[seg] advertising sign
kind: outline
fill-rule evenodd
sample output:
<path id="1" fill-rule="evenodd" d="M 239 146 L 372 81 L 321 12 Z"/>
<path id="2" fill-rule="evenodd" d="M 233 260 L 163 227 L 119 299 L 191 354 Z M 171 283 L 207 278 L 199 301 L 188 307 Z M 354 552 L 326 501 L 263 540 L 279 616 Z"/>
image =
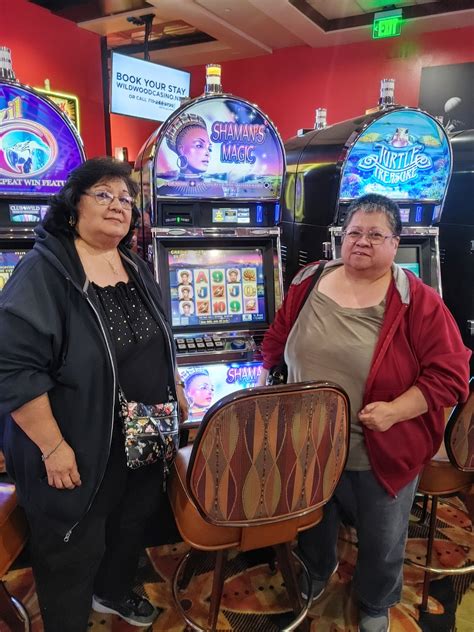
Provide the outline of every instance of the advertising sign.
<path id="1" fill-rule="evenodd" d="M 189 403 L 189 421 L 200 421 L 209 407 L 223 397 L 238 390 L 255 387 L 262 369 L 261 362 L 238 362 L 230 363 L 220 362 L 222 363 L 188 366 L 179 366 L 178 370 L 181 378 L 184 382 L 185 393 Z"/>
<path id="2" fill-rule="evenodd" d="M 444 199 L 451 170 L 451 154 L 448 139 L 442 127 L 433 119 L 422 112 L 415 110 L 404 109 L 391 112 L 375 121 L 367 127 L 350 150 L 344 167 L 340 188 L 340 200 L 351 200 L 368 193 L 377 193 L 395 200 L 405 200 L 438 202 Z"/>
<path id="3" fill-rule="evenodd" d="M 189 97 L 190 83 L 190 73 L 112 52 L 111 91 L 111 112 L 113 113 L 160 121 L 166 120 L 181 104 L 181 99 Z"/>
<path id="4" fill-rule="evenodd" d="M 0 195 L 18 196 L 25 195 L 48 196 L 57 192 L 64 184 L 69 172 L 83 162 L 83 154 L 79 139 L 75 134 L 72 127 L 52 103 L 22 86 L 0 82 Z"/>
<path id="5" fill-rule="evenodd" d="M 284 171 L 284 152 L 279 135 L 269 120 L 255 107 L 239 99 L 225 96 L 215 96 L 200 99 L 191 103 L 164 124 L 156 157 L 156 192 L 159 197 L 218 198 L 230 198 L 250 200 L 279 199 Z"/>

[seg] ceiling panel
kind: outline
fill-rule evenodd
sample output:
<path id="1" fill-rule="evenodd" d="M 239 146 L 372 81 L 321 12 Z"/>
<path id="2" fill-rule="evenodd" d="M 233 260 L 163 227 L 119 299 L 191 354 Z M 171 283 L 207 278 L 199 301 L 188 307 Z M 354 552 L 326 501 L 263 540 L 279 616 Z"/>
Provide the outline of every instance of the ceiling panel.
<path id="1" fill-rule="evenodd" d="M 109 48 L 124 47 L 121 52 L 138 56 L 143 55 L 144 28 L 130 23 L 127 19 L 153 14 L 153 29 L 150 41 L 150 55 L 152 60 L 178 67 L 252 57 L 270 54 L 277 49 L 294 46 L 306 45 L 317 48 L 370 40 L 371 13 L 396 6 L 404 8 L 407 20 L 403 30 L 406 37 L 417 38 L 421 33 L 474 25 L 474 0 L 28 0 L 77 23 L 80 27 L 106 36 Z"/>
<path id="2" fill-rule="evenodd" d="M 252 3 L 246 0 L 196 0 L 196 3 L 230 25 L 251 36 L 256 39 L 259 39 L 272 49 L 301 45 L 301 39 L 291 33 L 286 27 L 259 10 L 259 3 Z"/>
<path id="3" fill-rule="evenodd" d="M 309 5 L 326 19 L 338 19 L 355 15 L 361 13 L 361 10 L 356 1 L 357 0 L 307 0 L 307 4 Z"/>
<path id="4" fill-rule="evenodd" d="M 357 0 L 357 4 L 359 5 L 360 9 L 357 13 L 364 12 L 377 12 L 385 10 L 390 10 L 396 8 L 401 8 L 407 6 L 412 6 L 417 4 L 416 0 L 393 0 L 392 2 L 385 0 Z M 427 0 L 430 2 L 436 2 L 439 0 Z"/>

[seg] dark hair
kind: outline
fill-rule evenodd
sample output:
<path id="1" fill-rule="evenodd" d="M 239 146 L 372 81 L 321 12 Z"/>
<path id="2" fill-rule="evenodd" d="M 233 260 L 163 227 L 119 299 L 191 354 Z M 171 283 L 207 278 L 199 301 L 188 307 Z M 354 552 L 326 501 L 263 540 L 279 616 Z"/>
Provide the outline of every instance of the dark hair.
<path id="1" fill-rule="evenodd" d="M 78 218 L 77 205 L 82 195 L 91 187 L 103 179 L 120 179 L 124 181 L 131 197 L 135 198 L 138 192 L 138 186 L 131 177 L 131 168 L 129 164 L 110 157 L 97 157 L 86 161 L 70 173 L 65 184 L 58 194 L 54 195 L 50 202 L 50 206 L 42 222 L 44 229 L 54 235 L 65 235 L 72 238 L 77 235 L 75 226 Z M 133 231 L 137 224 L 140 214 L 137 208 L 133 205 L 130 229 L 120 243 L 128 245 L 130 241 Z"/>
<path id="2" fill-rule="evenodd" d="M 386 217 L 393 234 L 399 236 L 402 230 L 402 225 L 399 208 L 397 203 L 385 196 L 377 194 L 367 194 L 353 201 L 350 205 L 342 227 L 344 231 L 350 223 L 354 214 L 360 211 L 367 213 L 383 213 Z"/>

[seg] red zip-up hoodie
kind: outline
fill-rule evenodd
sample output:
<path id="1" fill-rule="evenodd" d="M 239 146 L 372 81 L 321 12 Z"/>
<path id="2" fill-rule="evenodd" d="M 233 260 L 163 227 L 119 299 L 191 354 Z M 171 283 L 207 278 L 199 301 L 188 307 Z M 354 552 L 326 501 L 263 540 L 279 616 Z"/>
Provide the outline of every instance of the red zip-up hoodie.
<path id="1" fill-rule="evenodd" d="M 392 281 L 388 290 L 384 318 L 364 390 L 363 405 L 377 401 L 392 401 L 415 384 L 422 392 L 428 405 L 428 411 L 423 415 L 397 423 L 384 432 L 370 430 L 363 426 L 366 445 L 373 472 L 384 488 L 393 496 L 418 475 L 423 466 L 438 450 L 444 435 L 444 409 L 466 400 L 469 392 L 469 360 L 471 353 L 464 345 L 457 324 L 438 294 L 414 275 L 394 264 L 392 268 Z M 287 338 L 299 313 L 312 277 L 318 266 L 318 262 L 307 266 L 296 275 L 285 299 L 263 341 L 262 350 L 264 368 L 269 369 L 282 361 Z M 341 265 L 341 260 L 328 262 L 326 269 Z"/>

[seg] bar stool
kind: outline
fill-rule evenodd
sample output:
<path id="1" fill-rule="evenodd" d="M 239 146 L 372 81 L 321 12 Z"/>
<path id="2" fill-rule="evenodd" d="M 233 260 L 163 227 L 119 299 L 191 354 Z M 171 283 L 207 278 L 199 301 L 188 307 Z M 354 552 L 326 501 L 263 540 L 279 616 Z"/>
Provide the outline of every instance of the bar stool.
<path id="1" fill-rule="evenodd" d="M 438 502 L 439 497 L 447 497 L 455 495 L 461 492 L 469 492 L 474 482 L 474 378 L 470 379 L 470 393 L 467 401 L 463 404 L 458 404 L 453 410 L 448 420 L 445 432 L 444 441 L 447 453 L 445 459 L 438 456 L 426 464 L 423 470 L 418 487 L 418 493 L 425 496 L 424 506 L 428 505 L 427 500 L 431 497 L 431 507 L 427 545 L 426 563 L 423 564 L 407 559 L 407 563 L 425 571 L 424 575 L 422 601 L 420 608 L 423 612 L 427 610 L 430 582 L 432 575 L 451 575 L 466 574 L 474 572 L 474 564 L 460 568 L 432 567 L 433 545 L 435 537 Z"/>
<path id="2" fill-rule="evenodd" d="M 210 607 L 206 630 L 215 631 L 217 622 L 225 575 L 225 562 L 228 549 L 236 548 L 240 551 L 250 551 L 269 546 L 274 547 L 296 619 L 283 630 L 293 630 L 300 625 L 307 630 L 309 623 L 305 620 L 312 598 L 311 594 L 303 601 L 299 589 L 290 545 L 300 531 L 317 524 L 322 518 L 322 507 L 331 498 L 345 465 L 348 449 L 350 412 L 347 395 L 336 385 L 318 382 L 304 383 L 253 388 L 228 395 L 211 407 L 204 417 L 194 444 L 179 450 L 168 485 L 170 501 L 181 536 L 193 548 L 178 565 L 173 580 L 173 595 L 180 613 L 193 630 L 204 630 L 182 606 L 179 588 L 184 589 L 191 578 L 189 559 L 194 550 L 216 552 Z M 307 568 L 302 563 L 302 570 L 311 586 Z"/>
<path id="3" fill-rule="evenodd" d="M 26 543 L 28 530 L 25 515 L 18 505 L 14 484 L 0 483 L 0 617 L 9 627 L 12 632 L 28 632 L 30 628 L 30 620 L 27 612 L 22 603 L 9 593 L 2 579 L 11 566 Z"/>

